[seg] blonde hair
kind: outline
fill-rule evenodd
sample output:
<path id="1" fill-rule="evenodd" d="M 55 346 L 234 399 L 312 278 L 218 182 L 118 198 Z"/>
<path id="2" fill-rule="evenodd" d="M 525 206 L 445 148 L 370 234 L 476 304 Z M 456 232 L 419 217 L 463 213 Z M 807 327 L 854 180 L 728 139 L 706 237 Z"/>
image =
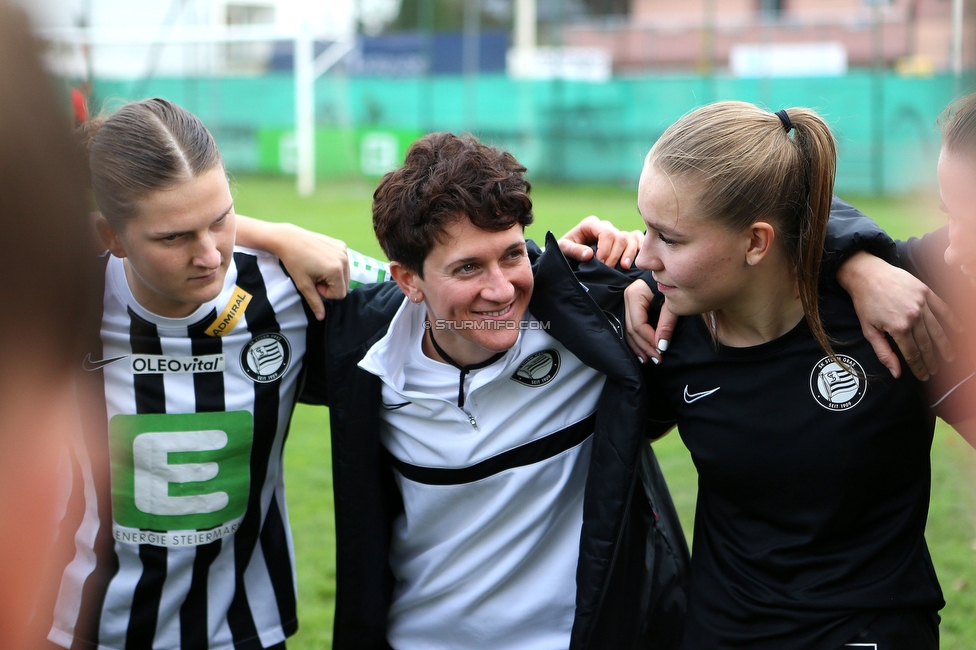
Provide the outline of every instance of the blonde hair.
<path id="1" fill-rule="evenodd" d="M 725 101 L 702 107 L 684 116 L 666 130 L 648 153 L 645 163 L 670 177 L 697 183 L 703 188 L 697 203 L 704 218 L 717 221 L 734 231 L 742 230 L 758 220 L 768 220 L 773 226 L 796 276 L 802 307 L 813 336 L 823 350 L 836 361 L 820 317 L 818 305 L 818 285 L 820 264 L 832 197 L 836 165 L 836 144 L 828 126 L 814 111 L 804 108 L 789 108 L 777 115 L 745 102 Z"/>
<path id="2" fill-rule="evenodd" d="M 962 97 L 953 102 L 943 111 L 938 121 L 942 128 L 942 143 L 945 150 L 960 153 L 976 153 L 976 92 Z"/>

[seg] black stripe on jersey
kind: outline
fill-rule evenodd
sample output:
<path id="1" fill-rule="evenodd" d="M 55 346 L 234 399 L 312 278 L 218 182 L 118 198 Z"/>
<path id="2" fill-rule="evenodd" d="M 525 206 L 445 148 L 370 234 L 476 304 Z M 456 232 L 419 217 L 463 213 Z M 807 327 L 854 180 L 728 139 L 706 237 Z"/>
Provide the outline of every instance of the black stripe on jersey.
<path id="1" fill-rule="evenodd" d="M 219 372 L 193 373 L 196 412 L 221 412 L 225 410 L 225 406 L 223 373 Z M 222 337 L 206 335 L 207 326 L 216 319 L 216 310 L 214 310 L 198 323 L 188 328 L 188 334 L 191 340 L 191 352 L 193 356 L 214 355 L 222 353 Z"/>
<path id="2" fill-rule="evenodd" d="M 191 582 L 186 598 L 180 608 L 180 635 L 182 648 L 207 648 L 209 644 L 208 615 L 208 582 L 210 567 L 219 555 L 222 548 L 222 539 L 196 547 Z M 214 372 L 210 373 L 197 373 L 193 374 L 196 412 L 221 412 L 225 410 L 224 373 Z M 207 325 L 217 317 L 215 309 L 202 320 L 188 329 L 192 355 L 197 356 L 219 354 L 223 352 L 223 338 L 206 335 Z"/>
<path id="3" fill-rule="evenodd" d="M 530 465 L 553 457 L 575 447 L 587 439 L 594 432 L 595 414 L 592 414 L 583 420 L 539 439 L 510 450 L 466 468 L 436 468 L 416 466 L 404 462 L 390 455 L 394 466 L 404 478 L 414 482 L 429 485 L 461 485 L 484 479 L 510 469 Z"/>
<path id="4" fill-rule="evenodd" d="M 79 386 L 79 401 L 83 414 L 83 423 L 86 446 L 96 486 L 96 503 L 99 525 L 94 542 L 95 568 L 86 578 L 83 585 L 78 617 L 76 622 L 72 650 L 98 646 L 101 615 L 108 586 L 119 570 L 118 558 L 115 553 L 114 546 L 111 494 L 106 488 L 110 473 L 109 437 L 107 433 L 107 409 L 105 401 L 104 375 L 102 369 L 86 374 Z M 100 334 L 102 318 L 97 318 L 90 325 L 93 331 L 88 333 L 88 350 L 96 360 L 104 358 Z M 105 272 L 99 274 L 100 281 L 96 295 L 103 296 Z M 111 257 L 107 252 L 102 258 L 106 265 Z"/>
<path id="5" fill-rule="evenodd" d="M 292 570 L 287 555 L 277 552 L 276 549 L 286 548 L 285 527 L 277 501 L 273 498 L 270 504 L 268 514 L 261 532 L 261 545 L 278 605 L 285 637 L 292 636 L 298 629 L 295 587 L 292 578 Z"/>
<path id="6" fill-rule="evenodd" d="M 237 568 L 237 578 L 234 597 L 228 612 L 228 622 L 237 648 L 244 650 L 261 647 L 246 594 L 243 577 L 244 569 L 250 561 L 261 534 L 261 493 L 266 477 L 276 433 L 279 413 L 279 380 L 267 383 L 253 383 L 255 392 L 253 422 L 255 436 L 252 444 L 251 461 L 251 489 L 245 516 L 235 536 L 235 561 Z M 238 286 L 251 294 L 252 298 L 245 312 L 248 330 L 253 335 L 270 332 L 280 333 L 280 327 L 268 298 L 266 287 L 255 257 L 247 254 L 234 253 L 238 272 Z M 283 623 L 295 618 L 294 612 L 281 611 L 283 605 L 279 599 L 279 614 Z"/>
<path id="7" fill-rule="evenodd" d="M 140 545 L 139 555 L 143 565 L 143 570 L 134 592 L 131 612 L 126 635 L 126 650 L 151 650 L 157 627 L 160 601 L 167 570 L 167 548 L 148 545 Z M 163 374 L 137 374 L 133 376 L 137 414 L 152 414 L 165 413 L 165 396 Z M 133 354 L 145 354 L 162 355 L 162 349 L 156 325 L 142 318 L 129 307 L 130 327 L 130 345 Z"/>
<path id="8" fill-rule="evenodd" d="M 208 580 L 210 567 L 219 555 L 222 548 L 222 540 L 217 540 L 208 544 L 197 547 L 193 564 L 191 584 L 186 597 L 180 608 L 180 638 L 181 648 L 205 648 L 209 647 L 208 612 Z"/>
<path id="9" fill-rule="evenodd" d="M 165 396 L 163 374 L 133 374 L 137 414 L 156 414 L 165 413 Z M 130 346 L 133 354 L 163 355 L 161 342 L 155 324 L 143 319 L 129 307 L 128 314 L 130 318 Z"/>
<path id="10" fill-rule="evenodd" d="M 133 595 L 133 601 L 126 636 L 126 650 L 152 650 L 158 619 L 158 614 L 162 591 L 167 571 L 167 548 L 144 544 L 139 546 L 139 556 L 143 566 L 143 570 Z"/>

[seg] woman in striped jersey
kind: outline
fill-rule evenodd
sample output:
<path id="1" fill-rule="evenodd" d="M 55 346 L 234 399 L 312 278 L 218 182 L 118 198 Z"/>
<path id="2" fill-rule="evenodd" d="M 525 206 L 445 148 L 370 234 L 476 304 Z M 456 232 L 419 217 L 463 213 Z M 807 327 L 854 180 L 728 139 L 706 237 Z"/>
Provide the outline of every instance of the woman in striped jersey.
<path id="1" fill-rule="evenodd" d="M 275 256 L 234 246 L 238 233 L 269 243 L 295 235 L 275 226 L 247 222 L 239 233 L 227 177 L 213 138 L 198 118 L 166 100 L 153 99 L 130 104 L 94 127 L 90 143 L 90 171 L 100 214 L 95 223 L 105 245 L 103 303 L 98 332 L 92 332 L 84 362 L 88 382 L 82 387 L 93 425 L 74 462 L 73 513 L 61 525 L 70 544 L 49 640 L 58 646 L 80 648 L 277 648 L 296 628 L 294 571 L 282 479 L 282 449 L 302 372 L 307 333 L 318 322 Z M 343 243 L 321 237 L 310 243 L 326 253 L 327 274 L 304 280 L 321 318 L 322 304 L 313 287 L 315 279 L 326 297 L 341 297 L 349 280 Z"/>

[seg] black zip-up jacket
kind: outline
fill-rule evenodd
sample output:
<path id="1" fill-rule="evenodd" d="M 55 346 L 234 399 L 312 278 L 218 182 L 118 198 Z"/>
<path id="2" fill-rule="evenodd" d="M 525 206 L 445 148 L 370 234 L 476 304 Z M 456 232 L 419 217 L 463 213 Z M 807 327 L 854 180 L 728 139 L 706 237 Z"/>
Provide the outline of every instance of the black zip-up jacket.
<path id="1" fill-rule="evenodd" d="M 576 612 L 570 648 L 616 649 L 639 648 L 666 650 L 678 646 L 686 604 L 689 553 L 674 506 L 648 439 L 663 432 L 649 430 L 640 367 L 623 340 L 623 291 L 639 272 L 623 273 L 593 261 L 570 267 L 550 233 L 545 254 L 529 241 L 535 283 L 529 310 L 537 319 L 549 323 L 549 333 L 582 361 L 608 377 L 598 403 L 584 506 L 577 576 Z M 337 563 L 336 605 L 333 647 L 337 650 L 387 648 L 386 629 L 394 582 L 388 562 L 392 525 L 402 506 L 389 461 L 379 439 L 381 380 L 356 365 L 385 333 L 405 297 L 393 282 L 361 288 L 329 305 L 324 334 L 306 356 L 310 369 L 302 401 L 330 405 L 335 502 Z"/>

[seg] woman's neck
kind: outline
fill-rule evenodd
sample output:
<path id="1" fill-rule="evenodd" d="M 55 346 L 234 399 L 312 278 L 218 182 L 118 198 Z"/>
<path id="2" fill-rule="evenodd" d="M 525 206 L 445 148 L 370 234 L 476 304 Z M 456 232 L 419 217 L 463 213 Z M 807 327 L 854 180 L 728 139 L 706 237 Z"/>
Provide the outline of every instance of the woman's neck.
<path id="1" fill-rule="evenodd" d="M 794 273 L 787 268 L 768 269 L 750 282 L 744 293 L 729 307 L 713 312 L 717 340 L 722 344 L 733 347 L 750 347 L 771 341 L 789 332 L 805 317 Z"/>

